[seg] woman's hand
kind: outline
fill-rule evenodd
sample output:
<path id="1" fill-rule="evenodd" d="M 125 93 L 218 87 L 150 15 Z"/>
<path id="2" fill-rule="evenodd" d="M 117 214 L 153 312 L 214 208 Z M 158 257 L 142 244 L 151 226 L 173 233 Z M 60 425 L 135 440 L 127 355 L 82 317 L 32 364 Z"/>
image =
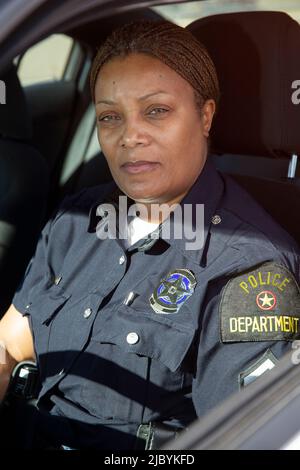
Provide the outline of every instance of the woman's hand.
<path id="1" fill-rule="evenodd" d="M 5 395 L 10 379 L 12 371 L 17 363 L 26 360 L 35 360 L 34 348 L 32 335 L 27 317 L 22 315 L 12 304 L 0 322 L 0 403 Z"/>

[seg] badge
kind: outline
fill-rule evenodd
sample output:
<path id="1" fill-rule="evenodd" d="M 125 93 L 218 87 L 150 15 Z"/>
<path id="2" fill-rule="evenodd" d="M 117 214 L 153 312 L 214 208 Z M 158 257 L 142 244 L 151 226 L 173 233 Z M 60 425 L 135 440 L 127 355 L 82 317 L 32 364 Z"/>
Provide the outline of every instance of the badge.
<path id="1" fill-rule="evenodd" d="M 293 275 L 285 266 L 272 262 L 266 262 L 259 266 L 232 278 L 226 285 L 223 291 L 220 306 L 221 338 L 223 342 L 260 341 L 275 341 L 279 340 L 292 341 L 300 337 L 300 294 L 298 285 Z"/>
<path id="2" fill-rule="evenodd" d="M 196 279 L 193 273 L 187 269 L 178 269 L 168 273 L 166 277 L 160 281 L 160 283 L 156 290 L 153 292 L 149 300 L 151 306 L 155 313 L 164 314 L 177 313 L 182 305 L 184 304 L 193 293 L 196 285 Z"/>

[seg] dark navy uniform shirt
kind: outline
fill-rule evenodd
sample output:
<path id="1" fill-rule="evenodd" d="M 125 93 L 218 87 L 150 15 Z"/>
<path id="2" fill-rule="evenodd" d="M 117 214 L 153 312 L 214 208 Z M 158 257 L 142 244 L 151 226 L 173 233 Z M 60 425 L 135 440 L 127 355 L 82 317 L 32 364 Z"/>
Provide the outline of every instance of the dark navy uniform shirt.
<path id="1" fill-rule="evenodd" d="M 115 188 L 114 184 L 87 189 L 65 200 L 56 214 L 46 225 L 41 235 L 34 258 L 29 265 L 22 284 L 12 301 L 18 311 L 29 317 L 42 383 L 39 399 L 39 406 L 61 421 L 55 431 L 65 443 L 74 447 L 93 447 L 121 449 L 133 448 L 138 425 L 156 421 L 184 427 L 273 366 L 280 357 L 291 348 L 291 341 L 298 335 L 299 309 L 299 252 L 295 243 L 249 195 L 227 176 L 220 175 L 208 160 L 198 180 L 181 203 L 204 204 L 205 210 L 204 246 L 197 250 L 186 250 L 186 240 L 160 238 L 154 242 L 145 238 L 126 250 L 118 239 L 101 240 L 95 235 L 99 219 L 95 210 Z M 194 275 L 196 285 L 178 310 L 170 314 L 158 313 L 151 307 L 149 299 L 171 274 L 183 268 Z M 131 291 L 135 296 L 130 305 L 123 302 Z"/>

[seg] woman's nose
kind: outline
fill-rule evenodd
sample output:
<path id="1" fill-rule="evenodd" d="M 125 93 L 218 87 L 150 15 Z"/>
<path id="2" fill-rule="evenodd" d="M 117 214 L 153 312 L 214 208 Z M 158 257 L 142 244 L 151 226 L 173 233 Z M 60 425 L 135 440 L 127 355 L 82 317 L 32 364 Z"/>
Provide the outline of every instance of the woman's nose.
<path id="1" fill-rule="evenodd" d="M 129 123 L 125 126 L 123 133 L 121 137 L 121 146 L 124 147 L 129 148 L 133 148 L 138 145 L 146 145 L 149 141 L 149 137 L 144 131 L 140 123 L 136 121 L 135 122 Z"/>

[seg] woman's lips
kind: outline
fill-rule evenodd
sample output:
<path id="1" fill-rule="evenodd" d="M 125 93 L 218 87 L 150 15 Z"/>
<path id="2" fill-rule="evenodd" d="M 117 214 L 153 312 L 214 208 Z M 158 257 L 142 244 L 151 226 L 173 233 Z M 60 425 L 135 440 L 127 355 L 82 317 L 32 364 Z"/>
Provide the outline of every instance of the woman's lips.
<path id="1" fill-rule="evenodd" d="M 135 174 L 145 172 L 153 171 L 159 164 L 158 162 L 138 161 L 136 162 L 128 162 L 121 166 L 122 169 L 126 172 L 131 174 Z"/>

